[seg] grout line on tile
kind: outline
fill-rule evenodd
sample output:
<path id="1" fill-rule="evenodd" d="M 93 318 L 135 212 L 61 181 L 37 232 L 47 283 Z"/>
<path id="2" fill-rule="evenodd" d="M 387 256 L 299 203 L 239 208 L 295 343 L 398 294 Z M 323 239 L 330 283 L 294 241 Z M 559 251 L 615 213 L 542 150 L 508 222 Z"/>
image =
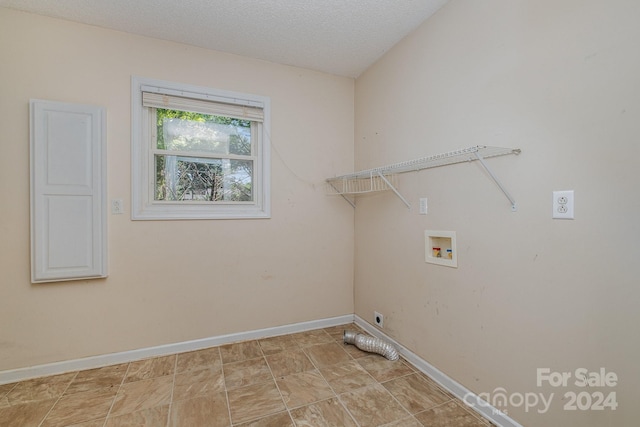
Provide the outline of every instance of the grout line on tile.
<path id="1" fill-rule="evenodd" d="M 384 387 L 383 383 L 379 382 L 379 383 L 392 398 L 394 400 L 399 404 L 401 408 L 402 408 L 412 417 L 414 415 L 409 408 L 405 407 L 394 394 L 389 391 L 386 387 Z M 395 379 L 400 378 L 402 378 L 409 375 L 410 374 L 403 376 L 395 378 Z M 393 380 L 388 380 L 391 381 Z M 398 420 L 393 420 L 396 421 Z"/>
<path id="2" fill-rule="evenodd" d="M 452 398 L 452 399 L 446 401 L 428 408 L 421 411 L 417 413 L 416 414 L 425 412 L 439 407 L 444 406 L 452 402 L 455 402 L 455 399 Z"/>
<path id="3" fill-rule="evenodd" d="M 171 391 L 170 395 L 169 406 L 167 414 L 166 426 L 170 426 L 171 412 L 173 408 L 173 398 L 175 387 L 177 371 L 178 354 L 175 354 L 174 363 L 173 375 Z"/>
<path id="4" fill-rule="evenodd" d="M 70 380 L 65 389 L 56 400 L 56 401 L 49 410 L 38 425 L 38 426 L 42 426 L 42 425 L 47 418 L 51 413 L 55 407 L 59 402 L 65 394 L 66 392 L 69 388 L 71 384 L 76 378 L 79 374 L 80 371 L 76 371 L 74 377 Z"/>
<path id="5" fill-rule="evenodd" d="M 320 369 L 316 367 L 323 378 L 327 383 L 331 389 L 334 394 L 334 397 L 353 421 L 357 427 L 361 427 L 360 425 L 353 415 L 349 410 L 340 397 L 340 396 L 322 373 Z M 357 361 L 352 355 L 347 352 L 347 355 L 350 357 L 351 361 L 355 361 L 357 364 Z M 315 366 L 314 362 L 310 357 L 311 363 Z M 364 371 L 370 376 L 371 376 L 366 370 Z M 375 378 L 371 377 L 376 381 Z"/>
<path id="6" fill-rule="evenodd" d="M 336 394 L 336 398 L 340 404 L 358 427 L 361 427 L 355 417 L 348 408 L 346 404 L 344 403 L 339 394 Z"/>
<path id="7" fill-rule="evenodd" d="M 228 389 L 226 383 L 226 376 L 224 368 L 225 364 L 222 359 L 222 354 L 220 348 L 220 346 L 217 347 L 218 351 L 218 355 L 219 355 L 222 374 L 222 377 L 226 401 L 227 406 L 227 410 L 229 421 L 229 425 L 231 426 L 233 425 L 233 421 L 231 417 L 231 411 L 229 398 L 228 393 Z"/>
<path id="8" fill-rule="evenodd" d="M 275 376 L 270 366 L 262 348 L 258 340 L 258 344 L 260 352 L 268 368 L 271 375 L 271 379 L 272 379 L 280 395 L 283 404 L 289 416 L 289 417 L 294 424 L 296 424 L 291 414 L 290 408 L 289 407 L 286 403 Z M 282 350 L 284 351 L 282 352 L 286 351 L 288 350 Z"/>
<path id="9" fill-rule="evenodd" d="M 110 406 L 104 421 L 103 427 L 105 426 L 112 411 L 114 405 L 125 381 L 126 381 L 127 375 L 131 366 L 131 363 L 127 363 L 127 369 L 126 369 L 120 384 L 117 391 L 116 392 Z"/>
<path id="10" fill-rule="evenodd" d="M 458 403 L 458 399 L 453 398 L 451 401 L 455 402 L 466 411 L 479 420 L 484 423 L 488 426 L 491 426 L 490 421 L 481 416 L 482 415 L 473 410 L 470 406 L 465 404 L 464 402 L 460 401 L 462 404 Z"/>
<path id="11" fill-rule="evenodd" d="M 14 385 L 6 392 L 1 396 L 0 397 L 0 398 L 7 397 L 8 400 L 8 396 L 15 388 L 20 383 L 24 381 L 18 381 L 12 384 Z"/>

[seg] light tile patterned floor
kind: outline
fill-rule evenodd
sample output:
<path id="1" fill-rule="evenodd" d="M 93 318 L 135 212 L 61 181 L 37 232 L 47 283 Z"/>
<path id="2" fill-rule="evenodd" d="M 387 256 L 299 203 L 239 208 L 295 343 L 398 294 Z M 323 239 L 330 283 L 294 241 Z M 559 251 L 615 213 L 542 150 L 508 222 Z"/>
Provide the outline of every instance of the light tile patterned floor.
<path id="1" fill-rule="evenodd" d="M 341 343 L 344 329 L 360 329 L 352 324 L 276 337 L 237 343 L 101 368 L 46 377 L 0 386 L 0 425 L 22 427 L 34 426 L 113 427 L 123 426 L 302 427 L 367 427 L 372 426 L 399 427 L 490 426 L 486 422 L 430 379 L 403 360 L 392 362 L 379 355 L 363 352 L 352 346 Z"/>

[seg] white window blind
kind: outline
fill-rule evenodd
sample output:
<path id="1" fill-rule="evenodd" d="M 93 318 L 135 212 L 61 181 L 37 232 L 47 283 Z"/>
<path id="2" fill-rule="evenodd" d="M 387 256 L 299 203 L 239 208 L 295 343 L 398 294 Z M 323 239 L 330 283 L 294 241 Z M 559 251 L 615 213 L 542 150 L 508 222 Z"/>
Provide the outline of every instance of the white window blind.
<path id="1" fill-rule="evenodd" d="M 194 98 L 171 95 L 162 93 L 156 93 L 143 91 L 142 96 L 143 107 L 147 107 L 194 112 L 204 114 L 229 117 L 238 119 L 262 122 L 264 119 L 264 113 L 262 108 L 250 105 L 228 103 L 212 100 L 206 100 Z"/>

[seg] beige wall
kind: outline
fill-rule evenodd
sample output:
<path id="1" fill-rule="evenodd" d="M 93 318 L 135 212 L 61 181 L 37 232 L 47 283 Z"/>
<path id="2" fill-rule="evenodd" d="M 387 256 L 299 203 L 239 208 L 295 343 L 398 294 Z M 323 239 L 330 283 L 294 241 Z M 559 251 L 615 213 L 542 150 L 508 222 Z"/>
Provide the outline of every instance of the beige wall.
<path id="1" fill-rule="evenodd" d="M 410 211 L 391 192 L 359 198 L 356 213 L 355 307 L 357 315 L 371 321 L 374 309 L 385 315 L 384 331 L 475 393 L 492 393 L 498 386 L 511 393 L 556 393 L 548 414 L 508 406 L 508 414 L 526 426 L 627 426 L 640 424 L 636 402 L 640 384 L 639 302 L 640 174 L 640 96 L 639 1 L 453 0 L 356 80 L 356 169 L 368 168 L 480 144 L 522 148 L 522 155 L 486 160 L 519 204 L 515 214 L 504 196 L 476 162 L 401 175 L 400 189 L 414 206 Z M 564 371 L 605 368 L 620 377 L 616 388 L 592 388 L 587 391 L 616 392 L 619 406 L 616 411 L 563 411 L 563 393 L 585 391 L 571 385 L 554 389 L 536 386 L 536 368 Z M 457 231 L 458 269 L 424 263 L 424 229 Z M 551 220 L 552 190 L 575 190 L 575 221 Z M 417 213 L 418 197 L 429 197 L 429 215 L 422 216 Z"/>
<path id="2" fill-rule="evenodd" d="M 325 197 L 323 179 L 353 168 L 354 80 L 58 20 L 0 8 L 0 117 L 1 128 L 0 185 L 3 194 L 0 209 L 0 371 L 22 367 L 215 336 L 353 313 L 353 209 L 340 198 Z M 130 80 L 132 75 L 270 96 L 272 109 L 272 218 L 267 220 L 169 221 L 130 221 Z M 29 164 L 28 103 L 30 98 L 101 105 L 107 107 L 108 198 L 124 198 L 127 215 L 108 215 L 109 278 L 101 280 L 32 285 L 29 278 Z"/>
<path id="3" fill-rule="evenodd" d="M 354 231 L 352 207 L 339 198 L 324 197 L 323 178 L 351 170 L 353 165 L 354 82 L 348 79 L 22 13 L 0 8 L 0 147 L 0 189 L 0 371 L 10 369 L 353 313 L 353 277 L 355 264 L 355 313 L 370 321 L 374 309 L 385 314 L 385 332 L 477 394 L 503 387 L 510 393 L 556 393 L 549 414 L 509 407 L 509 414 L 526 426 L 615 426 L 639 424 L 634 399 L 640 386 L 638 326 L 638 250 L 640 197 L 637 188 L 640 120 L 640 29 L 636 24 L 640 4 L 635 1 L 453 0 L 357 80 L 355 86 L 355 168 L 366 168 L 478 144 L 519 147 L 524 153 L 487 161 L 519 203 L 515 214 L 506 199 L 476 162 L 402 175 L 400 188 L 414 206 L 410 211 L 391 193 L 359 197 Z M 109 217 L 109 279 L 38 285 L 29 283 L 28 99 L 37 98 L 107 106 L 109 198 L 124 198 L 128 214 L 130 191 L 130 75 L 135 75 L 270 96 L 272 101 L 272 220 L 132 222 L 127 215 Z M 536 367 L 564 371 L 605 368 L 621 378 L 615 390 L 620 406 L 616 412 L 562 411 L 562 394 L 583 389 L 536 387 Z M 424 264 L 424 229 L 456 230 L 458 238 L 459 269 Z M 576 220 L 550 220 L 552 190 L 576 191 Z M 429 215 L 419 216 L 416 208 L 419 197 L 429 197 Z"/>

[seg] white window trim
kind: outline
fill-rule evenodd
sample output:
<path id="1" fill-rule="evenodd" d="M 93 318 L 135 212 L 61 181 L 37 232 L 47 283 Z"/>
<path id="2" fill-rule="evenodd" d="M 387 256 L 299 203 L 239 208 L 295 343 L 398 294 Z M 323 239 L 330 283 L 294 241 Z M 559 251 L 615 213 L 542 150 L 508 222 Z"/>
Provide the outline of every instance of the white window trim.
<path id="1" fill-rule="evenodd" d="M 262 96 L 226 91 L 216 89 L 132 76 L 132 142 L 131 146 L 132 176 L 132 205 L 131 214 L 133 220 L 221 219 L 237 219 L 270 218 L 270 98 Z M 264 113 L 264 119 L 262 123 L 262 132 L 258 132 L 256 159 L 254 175 L 254 200 L 251 204 L 247 202 L 231 203 L 210 203 L 154 202 L 151 195 L 154 184 L 150 172 L 150 148 L 151 140 L 148 135 L 149 129 L 142 124 L 148 123 L 147 110 L 142 104 L 142 96 L 143 86 L 145 91 L 153 90 L 160 93 L 262 108 Z"/>

